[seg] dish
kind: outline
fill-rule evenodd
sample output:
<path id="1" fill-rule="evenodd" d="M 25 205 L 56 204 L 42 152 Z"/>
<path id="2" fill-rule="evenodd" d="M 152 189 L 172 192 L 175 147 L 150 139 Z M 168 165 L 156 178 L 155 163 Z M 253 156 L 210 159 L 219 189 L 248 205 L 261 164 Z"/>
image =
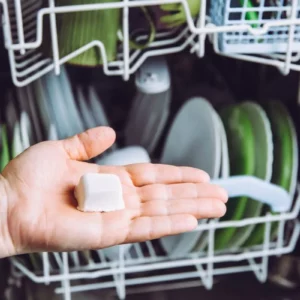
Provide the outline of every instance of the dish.
<path id="1" fill-rule="evenodd" d="M 83 92 L 81 88 L 77 88 L 77 98 L 79 110 L 81 114 L 83 123 L 86 129 L 93 128 L 97 126 L 92 114 L 91 110 L 89 108 L 86 103 L 86 100 L 84 96 Z"/>
<path id="2" fill-rule="evenodd" d="M 253 175 L 256 177 L 264 180 L 270 182 L 272 174 L 273 156 L 273 144 L 271 127 L 267 116 L 264 110 L 259 105 L 252 102 L 245 102 L 238 106 L 247 114 L 247 115 L 252 127 L 254 138 L 255 166 Z M 233 236 L 230 240 L 230 244 L 232 248 L 237 248 L 243 245 L 249 237 L 254 229 L 256 225 L 250 225 L 238 228 Z M 244 214 L 242 218 L 244 219 L 258 217 L 261 215 L 263 207 L 263 203 L 248 198 Z M 263 231 L 259 233 L 263 238 Z"/>
<path id="3" fill-rule="evenodd" d="M 148 153 L 144 148 L 137 146 L 130 146 L 132 147 L 127 147 L 120 149 L 114 151 L 105 155 L 97 161 L 97 164 L 102 165 L 108 165 L 121 166 L 140 163 L 149 163 L 151 162 L 150 157 Z"/>
<path id="4" fill-rule="evenodd" d="M 172 164 L 179 166 L 191 166 L 196 168 L 200 168 L 208 173 L 213 178 L 217 178 L 220 170 L 221 152 L 221 145 L 219 133 L 219 125 L 215 117 L 215 111 L 208 101 L 202 98 L 197 98 L 195 97 L 186 102 L 182 107 L 176 117 L 172 125 L 165 142 L 161 159 L 161 163 Z"/>
<path id="5" fill-rule="evenodd" d="M 23 147 L 21 137 L 21 133 L 20 126 L 19 122 L 16 122 L 15 124 L 13 136 L 12 149 L 12 158 L 14 158 L 18 156 L 19 154 L 23 152 Z"/>
<path id="6" fill-rule="evenodd" d="M 295 192 L 294 187 L 294 183 L 297 179 L 298 157 L 298 148 L 295 129 L 291 118 L 285 107 L 280 103 L 276 101 L 271 101 L 264 107 L 270 122 L 273 135 L 274 151 L 274 157 L 273 172 L 271 182 L 280 186 L 289 192 L 293 198 Z M 246 247 L 248 247 L 262 243 L 264 235 L 264 225 L 260 224 L 255 227 L 253 232 L 245 244 Z M 275 238 L 278 226 L 278 223 L 273 223 L 271 231 L 272 238 Z M 264 206 L 263 213 L 264 214 L 270 210 L 268 206 Z"/>
<path id="7" fill-rule="evenodd" d="M 215 116 L 217 123 L 218 121 L 219 126 L 219 130 L 221 142 L 221 163 L 220 174 L 220 178 L 225 178 L 229 177 L 230 173 L 229 157 L 228 148 L 227 138 L 224 126 L 222 121 L 219 115 L 216 112 Z M 195 246 L 192 251 L 193 252 L 199 252 L 203 251 L 206 247 L 208 242 L 208 233 L 206 232 L 202 235 L 201 235 Z"/>
<path id="8" fill-rule="evenodd" d="M 46 91 L 47 98 L 48 104 L 51 108 L 53 112 L 53 119 L 55 122 L 59 134 L 59 138 L 62 139 L 66 138 L 72 135 L 72 127 L 70 123 L 70 118 L 71 120 L 70 114 L 68 109 L 65 105 L 65 99 L 64 99 L 60 89 L 59 82 L 60 78 L 50 72 L 43 77 L 43 85 Z"/>
<path id="9" fill-rule="evenodd" d="M 24 148 L 24 150 L 30 147 L 34 143 L 33 140 L 33 134 L 31 125 L 28 114 L 24 111 L 21 113 L 20 122 L 20 127 L 22 144 Z"/>
<path id="10" fill-rule="evenodd" d="M 16 106 L 15 99 L 11 90 L 9 90 L 6 95 L 7 106 L 6 107 L 5 113 L 5 117 L 8 133 L 11 139 L 12 139 L 14 135 L 15 125 L 19 120 L 18 119 L 18 112 Z"/>
<path id="11" fill-rule="evenodd" d="M 9 144 L 8 139 L 6 126 L 2 124 L 1 129 L 1 161 L 0 172 L 4 171 L 3 170 L 9 162 L 10 161 Z"/>
<path id="12" fill-rule="evenodd" d="M 44 133 L 44 134 L 47 138 L 47 128 L 49 128 L 50 124 L 54 121 L 52 117 L 52 113 L 49 106 L 48 105 L 46 97 L 46 92 L 43 87 L 43 85 L 41 79 L 39 79 L 34 82 L 33 87 L 33 91 L 35 96 L 37 108 L 38 108 L 38 116 L 40 116 L 40 119 Z"/>
<path id="13" fill-rule="evenodd" d="M 80 117 L 80 114 L 76 106 L 71 84 L 65 67 L 61 65 L 61 75 L 57 78 L 59 78 L 60 88 L 62 92 L 63 96 L 61 100 L 64 100 L 64 104 L 67 109 L 69 117 L 70 126 L 71 130 L 70 135 L 74 135 L 84 131 L 84 126 L 82 121 Z"/>
<path id="14" fill-rule="evenodd" d="M 40 142 L 44 139 L 43 138 L 42 132 L 40 124 L 39 119 L 37 108 L 37 104 L 36 100 L 34 96 L 33 87 L 32 85 L 29 85 L 24 88 L 27 95 L 29 107 L 29 114 L 31 118 L 32 122 L 33 129 L 35 134 L 35 138 L 36 142 Z"/>
<path id="15" fill-rule="evenodd" d="M 48 141 L 53 141 L 58 140 L 58 136 L 56 128 L 54 124 L 50 124 L 48 131 L 47 138 Z"/>
<path id="16" fill-rule="evenodd" d="M 250 120 L 249 119 L 246 112 L 239 106 L 229 106 L 221 111 L 221 116 L 226 132 L 228 143 L 230 162 L 230 175 L 253 175 L 255 167 L 254 138 Z M 227 214 L 220 220 L 240 220 L 244 215 L 247 203 L 247 197 L 242 197 L 237 199 L 229 199 L 227 206 Z M 232 228 L 220 229 L 215 232 L 215 249 L 220 250 L 225 249 L 229 244 L 237 229 L 238 228 L 230 227 Z"/>
<path id="17" fill-rule="evenodd" d="M 202 169 L 208 173 L 211 178 L 217 178 L 220 172 L 221 152 L 221 142 L 219 128 L 219 124 L 215 115 L 216 113 L 211 105 L 204 98 L 192 98 L 184 104 L 176 116 L 167 137 L 164 147 L 161 162 L 167 164 L 171 164 L 181 166 L 189 166 Z M 181 256 L 190 252 L 194 247 L 203 232 L 191 232 L 184 234 L 162 238 L 160 241 L 164 250 L 168 255 L 175 256 Z M 205 220 L 201 220 L 200 223 L 205 222 Z"/>
<path id="18" fill-rule="evenodd" d="M 226 133 L 223 123 L 219 115 L 216 112 L 216 117 L 219 124 L 219 128 L 221 140 L 221 159 L 220 178 L 226 178 L 230 176 L 230 163 L 229 158 L 228 145 Z"/>
<path id="19" fill-rule="evenodd" d="M 89 103 L 92 110 L 92 113 L 96 122 L 97 126 L 110 126 L 109 123 L 105 110 L 101 103 L 100 99 L 99 99 L 95 90 L 92 86 L 90 88 L 89 86 L 88 95 Z"/>

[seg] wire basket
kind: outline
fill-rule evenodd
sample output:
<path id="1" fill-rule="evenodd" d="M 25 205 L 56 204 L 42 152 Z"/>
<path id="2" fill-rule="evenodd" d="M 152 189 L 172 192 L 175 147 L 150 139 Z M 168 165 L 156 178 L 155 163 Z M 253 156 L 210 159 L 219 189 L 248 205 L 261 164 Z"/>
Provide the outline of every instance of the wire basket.
<path id="1" fill-rule="evenodd" d="M 218 26 L 232 26 L 232 31 L 223 33 L 219 35 L 219 47 L 222 52 L 227 53 L 241 53 L 262 54 L 283 53 L 288 50 L 290 35 L 292 32 L 292 51 L 300 51 L 300 25 L 286 26 L 284 22 L 288 20 L 294 21 L 300 17 L 300 3 L 291 0 L 269 1 L 241 0 L 218 0 L 216 1 L 211 1 L 210 14 L 212 22 Z M 259 35 L 255 35 L 247 30 L 237 31 L 233 30 L 241 25 L 248 25 L 253 31 L 261 29 L 265 26 L 271 25 L 273 21 L 277 21 L 278 25 L 269 27 L 264 34 Z"/>
<path id="2" fill-rule="evenodd" d="M 13 81 L 16 86 L 24 86 L 53 70 L 58 76 L 61 65 L 88 51 L 92 48 L 97 48 L 101 57 L 104 73 L 108 75 L 120 75 L 127 81 L 130 75 L 136 72 L 147 57 L 169 54 L 179 52 L 194 45 L 196 34 L 191 34 L 189 27 L 185 24 L 171 28 L 160 28 L 156 30 L 155 38 L 143 48 L 139 49 L 132 48 L 130 45 L 131 39 L 130 35 L 129 16 L 132 10 L 137 7 L 148 7 L 152 8 L 157 7 L 162 4 L 171 4 L 183 2 L 179 0 L 150 0 L 105 2 L 90 4 L 67 5 L 65 6 L 57 5 L 54 0 L 49 0 L 47 6 L 42 0 L 0 0 L 3 8 L 3 25 L 5 44 L 8 51 L 12 77 Z M 122 35 L 119 39 L 117 55 L 113 61 L 107 59 L 107 51 L 102 40 L 92 40 L 81 46 L 64 56 L 60 56 L 59 52 L 57 18 L 62 15 L 77 12 L 108 10 L 109 9 L 121 9 L 121 21 L 123 30 Z M 134 37 L 135 41 L 144 41 L 148 37 L 143 32 Z M 45 40 L 47 40 L 48 44 L 49 56 L 42 51 Z M 45 37 L 45 21 L 49 19 L 49 34 Z"/>

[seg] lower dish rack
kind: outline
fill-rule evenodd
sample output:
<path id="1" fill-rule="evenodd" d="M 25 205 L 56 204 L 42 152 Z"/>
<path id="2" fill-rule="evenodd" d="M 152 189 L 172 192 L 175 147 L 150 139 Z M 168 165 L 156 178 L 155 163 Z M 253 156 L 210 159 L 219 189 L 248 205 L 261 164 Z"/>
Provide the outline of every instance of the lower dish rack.
<path id="1" fill-rule="evenodd" d="M 71 299 L 72 293 L 100 289 L 115 288 L 120 299 L 124 299 L 126 295 L 126 287 L 163 282 L 173 282 L 195 278 L 199 278 L 207 289 L 212 289 L 214 277 L 221 275 L 244 272 L 253 272 L 260 282 L 265 282 L 268 274 L 268 264 L 270 256 L 278 256 L 292 252 L 296 245 L 300 232 L 300 223 L 297 219 L 300 208 L 300 188 L 298 185 L 298 194 L 290 212 L 273 215 L 269 213 L 262 217 L 233 221 L 219 222 L 215 220 L 211 220 L 204 224 L 200 223 L 195 231 L 204 231 L 208 236 L 208 245 L 206 251 L 190 253 L 182 257 L 178 256 L 174 257 L 165 255 L 159 245 L 159 241 L 150 241 L 139 244 L 133 244 L 130 251 L 125 251 L 125 246 L 118 246 L 117 259 L 111 261 L 106 258 L 102 250 L 94 251 L 93 256 L 89 255 L 85 262 L 75 259 L 71 260 L 72 253 L 40 253 L 41 261 L 40 270 L 33 270 L 17 257 L 11 258 L 12 266 L 12 279 L 17 280 L 24 276 L 36 283 L 44 284 L 57 283 L 62 285 L 56 288 L 55 292 L 63 295 L 65 300 Z M 228 249 L 224 251 L 215 251 L 215 231 L 222 228 L 234 227 L 239 228 L 255 224 L 264 224 L 264 239 L 262 244 L 248 248 Z M 274 223 L 277 223 L 277 236 L 274 240 L 271 228 Z M 57 267 L 53 268 L 52 258 L 56 261 Z M 78 253 L 74 252 L 78 257 Z"/>

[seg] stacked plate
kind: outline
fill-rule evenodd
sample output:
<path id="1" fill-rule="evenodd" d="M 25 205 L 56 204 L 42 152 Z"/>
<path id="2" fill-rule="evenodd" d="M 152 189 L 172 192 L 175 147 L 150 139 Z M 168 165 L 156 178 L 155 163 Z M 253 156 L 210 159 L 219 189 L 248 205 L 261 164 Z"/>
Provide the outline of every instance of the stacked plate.
<path id="1" fill-rule="evenodd" d="M 189 166 L 203 169 L 214 179 L 220 177 L 224 178 L 235 175 L 250 175 L 277 184 L 289 192 L 292 198 L 295 194 L 298 166 L 298 147 L 296 134 L 293 122 L 287 110 L 281 103 L 274 101 L 269 102 L 264 108 L 250 101 L 227 107 L 220 111 L 220 117 L 208 101 L 202 98 L 192 98 L 185 103 L 176 116 L 171 127 L 165 143 L 161 159 L 162 163 L 172 164 L 180 166 Z M 240 228 L 228 228 L 217 230 L 215 234 L 215 250 L 225 250 L 252 246 L 263 243 L 264 225 L 251 225 Z M 205 250 L 208 241 L 206 233 L 198 231 L 161 239 L 161 244 L 166 253 L 171 256 L 183 256 L 189 253 Z M 269 206 L 264 206 L 261 202 L 245 197 L 241 197 L 237 199 L 230 199 L 227 206 L 227 214 L 220 220 L 238 220 L 256 217 L 263 215 L 269 210 Z M 272 230 L 272 238 L 276 237 L 276 224 Z M 198 222 L 206 222 L 206 219 Z"/>

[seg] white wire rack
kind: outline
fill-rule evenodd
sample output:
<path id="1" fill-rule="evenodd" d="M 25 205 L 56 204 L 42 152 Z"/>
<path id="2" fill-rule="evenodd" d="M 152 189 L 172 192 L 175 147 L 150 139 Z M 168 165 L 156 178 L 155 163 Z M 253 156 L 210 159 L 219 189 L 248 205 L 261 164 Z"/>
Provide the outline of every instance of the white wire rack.
<path id="1" fill-rule="evenodd" d="M 265 216 L 237 221 L 219 222 L 212 220 L 205 224 L 199 225 L 197 229 L 208 233 L 208 249 L 202 252 L 192 253 L 183 257 L 172 258 L 163 254 L 157 246 L 158 241 L 134 244 L 129 252 L 124 252 L 124 246 L 119 246 L 119 258 L 114 261 L 108 261 L 102 251 L 96 251 L 94 256 L 83 263 L 78 259 L 71 262 L 70 253 L 41 254 L 42 260 L 41 269 L 34 271 L 17 258 L 12 258 L 13 272 L 14 279 L 25 275 L 34 282 L 48 284 L 55 282 L 62 285 L 55 290 L 58 294 L 63 294 L 65 300 L 70 300 L 72 293 L 98 289 L 116 288 L 119 298 L 124 299 L 126 295 L 126 287 L 163 282 L 174 282 L 194 278 L 200 278 L 204 286 L 208 289 L 212 288 L 214 277 L 220 275 L 243 272 L 253 272 L 259 281 L 264 282 L 267 278 L 269 257 L 282 255 L 293 251 L 300 233 L 300 224 L 297 218 L 300 208 L 300 197 L 298 188 L 298 197 L 290 212 L 276 215 L 267 214 Z M 224 251 L 214 252 L 214 245 L 215 231 L 221 228 L 238 227 L 247 226 L 251 224 L 265 224 L 263 244 L 250 248 L 228 249 Z M 275 221 L 278 225 L 277 237 L 274 241 L 271 232 L 271 228 Z M 53 258 L 58 266 L 53 269 Z"/>
<path id="2" fill-rule="evenodd" d="M 223 0 L 211 1 L 210 14 L 212 22 L 218 26 L 223 25 L 242 25 L 247 24 L 254 28 L 260 28 L 271 21 L 278 20 L 283 20 L 289 18 L 295 19 L 299 17 L 300 9 L 300 5 L 299 1 L 292 1 L 284 0 L 274 1 L 267 5 L 267 1 L 259 1 L 257 5 L 249 4 L 257 1 L 247 0 L 238 1 L 234 0 L 226 1 Z M 259 35 L 252 35 L 246 30 L 237 32 L 231 31 L 219 35 L 219 46 L 221 51 L 228 53 L 248 53 L 252 54 L 259 53 L 267 54 L 276 53 L 285 53 L 287 50 L 290 29 L 294 35 L 292 46 L 292 51 L 299 51 L 300 41 L 300 26 L 273 26 L 265 34 Z"/>
<path id="3" fill-rule="evenodd" d="M 60 74 L 60 66 L 71 59 L 93 47 L 98 47 L 102 57 L 104 72 L 108 75 L 121 75 L 126 81 L 131 74 L 135 72 L 147 57 L 152 56 L 168 54 L 178 52 L 194 44 L 195 34 L 191 35 L 187 26 L 163 31 L 157 33 L 154 41 L 148 45 L 146 49 L 142 50 L 131 50 L 129 44 L 129 9 L 141 6 L 156 6 L 162 3 L 160 0 L 153 0 L 131 1 L 126 0 L 119 2 L 65 6 L 55 6 L 55 0 L 48 0 L 48 7 L 42 7 L 41 0 L 20 1 L 0 0 L 3 7 L 3 26 L 5 41 L 5 45 L 8 50 L 13 81 L 16 86 L 24 86 L 42 76 L 48 72 L 54 70 L 56 74 Z M 109 63 L 107 60 L 106 50 L 102 41 L 94 40 L 64 57 L 59 57 L 58 38 L 56 23 L 56 14 L 69 13 L 79 11 L 87 11 L 108 9 L 119 8 L 123 10 L 123 36 L 120 50 L 115 61 Z M 41 47 L 43 40 L 43 21 L 48 14 L 50 17 L 52 48 L 52 57 L 46 57 L 42 54 Z M 136 38 L 137 41 L 145 40 L 148 36 L 142 35 Z M 176 3 L 176 0 L 166 0 L 163 3 Z"/>
<path id="4" fill-rule="evenodd" d="M 209 8 L 206 0 L 202 0 L 198 16 L 195 20 L 191 17 L 187 0 L 127 0 L 112 2 L 66 6 L 57 6 L 54 0 L 49 0 L 47 5 L 40 0 L 0 0 L 3 8 L 3 16 L 2 20 L 6 47 L 8 51 L 13 81 L 16 86 L 24 86 L 47 73 L 53 70 L 59 75 L 61 65 L 93 47 L 97 47 L 101 53 L 104 72 L 108 75 L 120 75 L 126 80 L 136 71 L 147 57 L 174 53 L 187 49 L 197 53 L 199 57 L 203 57 L 205 53 L 205 38 L 210 35 L 216 52 L 230 57 L 274 66 L 280 69 L 283 74 L 288 74 L 290 70 L 300 71 L 300 65 L 296 63 L 300 60 L 300 20 L 299 15 L 300 7 L 298 0 L 282 1 L 276 1 L 276 6 L 267 6 L 266 1 L 259 1 L 259 7 L 248 7 L 248 1 L 226 0 L 211 1 Z M 116 60 L 109 62 L 107 59 L 106 50 L 102 41 L 96 40 L 92 41 L 64 57 L 59 57 L 59 49 L 56 19 L 58 15 L 82 11 L 102 10 L 115 8 L 122 9 L 123 37 Z M 173 3 L 181 3 L 186 16 L 186 26 L 165 30 L 156 34 L 155 40 L 142 50 L 134 50 L 130 48 L 129 19 L 131 9 L 138 7 L 154 7 L 159 5 Z M 52 55 L 45 56 L 41 48 L 43 41 L 43 22 L 48 15 L 50 19 L 50 35 L 52 51 Z M 247 16 L 251 13 L 255 13 L 257 19 L 251 21 Z M 148 38 L 145 34 L 136 38 L 141 41 Z M 236 3 L 244 2 L 239 7 Z M 211 14 L 206 17 L 207 10 Z"/>

